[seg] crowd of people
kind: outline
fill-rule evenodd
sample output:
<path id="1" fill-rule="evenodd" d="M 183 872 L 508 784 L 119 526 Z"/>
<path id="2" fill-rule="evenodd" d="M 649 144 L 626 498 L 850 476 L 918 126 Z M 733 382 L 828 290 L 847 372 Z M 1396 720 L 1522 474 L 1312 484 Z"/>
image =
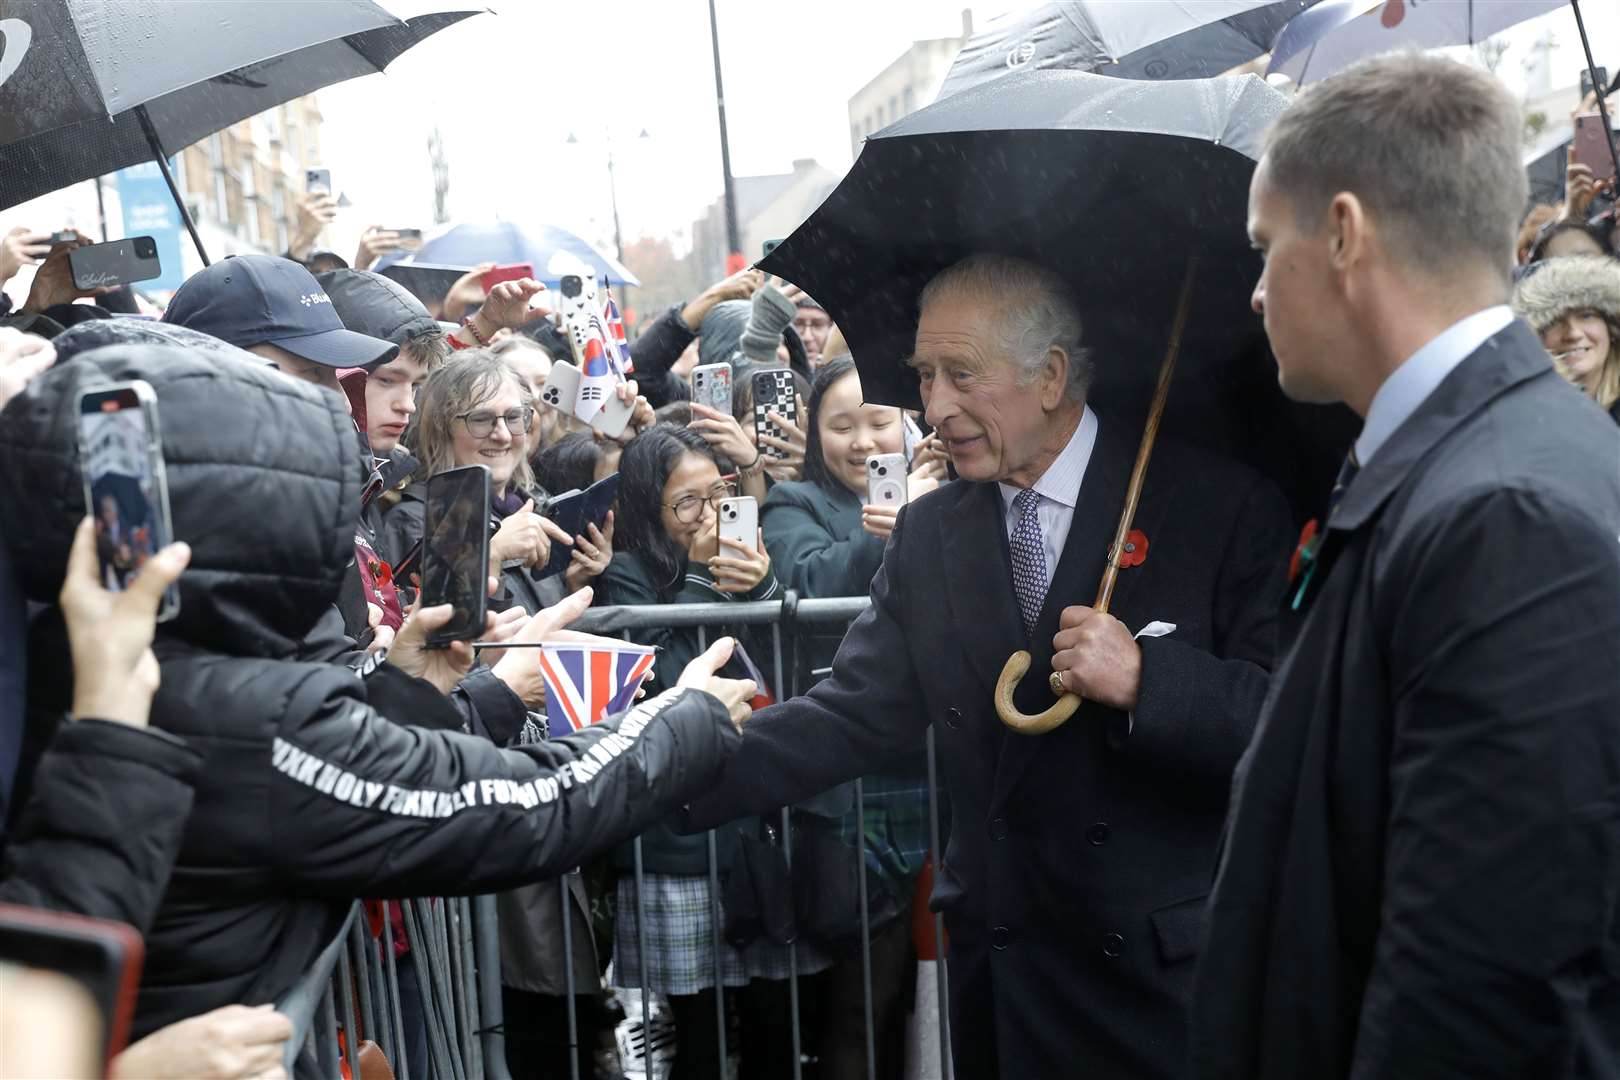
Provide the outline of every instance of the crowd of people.
<path id="1" fill-rule="evenodd" d="M 593 1075 L 612 1022 L 605 991 L 646 988 L 668 1000 L 678 1079 L 721 1075 L 715 982 L 734 1011 L 743 1078 L 791 1077 L 789 946 L 800 985 L 807 1076 L 865 1077 L 865 987 L 869 982 L 879 1076 L 900 1076 L 916 960 L 911 923 L 930 842 L 921 728 L 940 718 L 952 848 L 934 897 L 950 921 L 957 1075 L 1042 1075 L 1058 1055 L 1105 1075 L 1178 1075 L 1201 927 L 1225 928 L 1221 964 L 1242 969 L 1258 905 L 1241 875 L 1304 857 L 1281 839 L 1260 851 L 1244 831 L 1294 788 L 1261 705 L 1292 686 L 1273 663 L 1293 530 L 1281 498 L 1249 472 L 1164 448 L 1154 468 L 1190 478 L 1177 514 L 1154 527 L 1155 570 L 1134 594 L 1200 610 L 1155 639 L 1085 607 L 1097 575 L 1065 545 L 1096 538 L 1098 568 L 1113 522 L 1075 509 L 1128 463 L 1135 439 L 1088 405 L 1082 306 L 1047 269 L 1004 256 L 975 255 L 925 289 L 915 357 L 926 411 L 873 404 L 831 315 L 795 285 L 744 269 L 650 319 L 632 342 L 633 376 L 616 390 L 632 419 L 612 437 L 541 400 L 554 364 L 576 361 L 547 286 L 529 278 L 482 287 L 480 266 L 435 298 L 366 268 L 398 237 L 368 233 L 352 263 L 316 246 L 331 200 L 312 195 L 289 253 L 229 257 L 190 277 L 152 321 L 126 295 L 75 288 L 66 260 L 88 240 L 21 225 L 0 240 L 0 284 L 37 263 L 28 297 L 0 300 L 0 793 L 7 823 L 0 900 L 123 921 L 145 937 L 146 959 L 130 1045 L 109 1067 L 114 1077 L 279 1076 L 289 1025 L 268 1007 L 297 982 L 358 898 L 391 920 L 401 970 L 414 962 L 396 898 L 499 892 L 505 1044 L 513 1076 Z M 1332 882 L 1269 913 L 1280 936 L 1232 993 L 1193 1016 L 1206 1076 L 1312 1075 L 1313 1053 L 1363 1055 L 1364 1075 L 1449 1075 L 1447 1051 L 1415 1045 L 1417 1001 L 1376 982 L 1360 891 L 1335 910 Z M 1537 393 L 1584 433 L 1598 406 L 1620 425 L 1620 245 L 1611 184 L 1572 163 L 1565 203 L 1523 210 L 1523 182 L 1494 193 L 1520 223 L 1515 264 L 1467 264 L 1512 304 L 1472 345 L 1522 319 L 1543 349 L 1514 362 L 1563 377 Z M 723 605 L 784 596 L 874 598 L 851 632 L 805 638 L 790 679 L 811 694 L 751 717 L 791 687 L 761 685 L 754 665 L 771 647 L 755 627 L 648 624 L 632 636 L 660 651 L 639 704 L 568 736 L 549 730 L 540 650 L 592 606 Z M 1388 288 L 1365 263 L 1315 267 L 1298 237 L 1317 219 L 1270 210 L 1276 191 L 1315 191 L 1298 147 L 1326 117 L 1295 106 L 1262 165 L 1249 226 L 1269 259 L 1262 308 L 1288 392 L 1359 405 L 1328 363 L 1328 317 L 1330 280 Z M 83 389 L 134 378 L 156 391 L 175 543 L 105 578 L 96 545 L 118 547 L 116 511 L 86 508 L 76 424 Z M 422 544 L 430 480 L 470 464 L 487 468 L 491 486 L 486 646 L 429 642 L 455 612 L 421 605 L 409 565 Z M 1107 709 L 1104 722 L 1007 751 L 972 656 L 947 635 L 1032 641 L 1057 683 Z M 1345 954 L 1325 978 L 1387 1025 L 1359 1046 L 1336 1013 L 1280 1036 L 1235 1010 L 1312 978 L 1281 955 L 1306 917 L 1344 918 Z M 1397 638 L 1319 642 L 1324 670 L 1362 666 L 1341 718 L 1397 677 L 1419 684 L 1488 627 L 1397 628 Z M 1451 236 L 1364 192 L 1330 211 L 1356 251 L 1404 255 L 1378 226 L 1428 232 L 1414 250 L 1448 257 Z M 1598 830 L 1558 850 L 1615 886 L 1620 796 L 1611 774 L 1600 790 L 1574 785 Z M 794 903 L 842 860 L 867 860 L 871 956 L 842 912 Z M 1571 943 L 1565 994 L 1620 993 L 1612 924 L 1606 942 Z M 1504 1062 L 1620 1063 L 1613 1030 L 1522 1053 L 1500 1035 Z M 53 1031 L 68 1008 L 50 987 L 6 1002 L 0 1040 Z M 617 476 L 612 512 L 571 535 L 550 514 L 555 498 Z M 1374 627 L 1432 616 L 1331 590 L 1364 555 L 1351 548 L 1322 594 Z M 904 508 L 870 501 L 868 462 L 882 454 L 906 459 Z M 430 1076 L 422 1004 L 401 977 L 412 1076 Z M 731 364 L 732 411 L 693 400 L 693 368 Z M 720 535 L 720 502 L 741 494 L 760 506 L 753 542 Z M 769 879 L 787 802 L 796 838 L 798 890 Z M 1343 507 L 1378 479 L 1367 393 L 1356 410 L 1369 418 Z M 755 417 L 756 372 L 783 372 L 796 407 Z M 1134 869 L 1099 877 L 1090 853 L 1140 844 Z M 1433 989 L 1420 946 L 1389 939 L 1416 985 Z M 1614 723 L 1605 746 L 1575 727 L 1566 752 L 1616 760 Z M 1612 595 L 1556 617 L 1610 628 Z M 1157 950 L 1144 960 L 1124 910 L 1148 912 Z M 1620 468 L 1612 440 L 1562 482 Z M 1407 319 L 1406 308 L 1356 309 L 1368 293 L 1344 289 L 1357 319 Z M 1003 785 L 1026 770 L 1043 794 L 1013 806 Z M 1323 836 L 1383 819 L 1324 810 Z M 1071 922 L 1033 959 L 1018 935 Z M 1583 705 L 1612 709 L 1618 660 Z M 180 591 L 177 617 L 155 622 L 168 588 Z M 1490 516 L 1455 523 L 1483 546 Z M 1514 825 L 1449 808 L 1481 831 Z M 1495 107 L 1474 81 L 1447 90 Z M 1020 335 L 1041 347 L 1019 358 L 1003 343 Z M 1593 884 L 1561 866 L 1581 903 Z M 1367 101 L 1390 88 L 1361 71 Z M 1205 901 L 1226 835 L 1221 887 Z M 570 1051 L 568 987 L 580 1034 Z"/>

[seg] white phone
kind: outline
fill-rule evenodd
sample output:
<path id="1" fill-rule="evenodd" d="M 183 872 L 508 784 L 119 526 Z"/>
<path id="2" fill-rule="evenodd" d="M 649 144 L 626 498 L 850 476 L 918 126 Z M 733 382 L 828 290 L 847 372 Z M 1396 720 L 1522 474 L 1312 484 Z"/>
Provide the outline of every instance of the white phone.
<path id="1" fill-rule="evenodd" d="M 701 404 L 727 415 L 732 414 L 732 367 L 729 361 L 694 367 L 691 375 L 693 392 L 692 399 L 695 404 Z"/>
<path id="2" fill-rule="evenodd" d="M 725 499 L 720 502 L 718 514 L 718 535 L 722 538 L 731 538 L 751 550 L 758 550 L 758 502 L 752 497 L 745 496 Z M 728 550 L 722 546 L 719 553 L 724 556 Z"/>
<path id="3" fill-rule="evenodd" d="M 882 507 L 896 507 L 905 505 L 907 501 L 907 466 L 904 454 L 882 454 L 869 457 L 867 463 L 868 504 Z"/>
<path id="4" fill-rule="evenodd" d="M 555 361 L 540 394 L 541 402 L 569 415 L 573 414 L 581 384 L 581 374 L 579 368 L 567 361 Z"/>
<path id="5" fill-rule="evenodd" d="M 620 399 L 616 392 L 611 392 L 589 424 L 593 430 L 609 438 L 615 439 L 622 435 L 628 426 L 635 409 L 634 399 L 627 403 Z"/>

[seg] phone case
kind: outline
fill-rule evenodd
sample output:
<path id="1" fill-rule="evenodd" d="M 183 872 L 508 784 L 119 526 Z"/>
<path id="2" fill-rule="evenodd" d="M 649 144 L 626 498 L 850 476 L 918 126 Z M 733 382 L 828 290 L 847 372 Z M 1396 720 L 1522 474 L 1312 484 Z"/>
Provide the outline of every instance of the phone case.
<path id="1" fill-rule="evenodd" d="M 78 981 L 90 992 L 102 1021 L 102 1052 L 108 1062 L 126 1047 L 144 960 L 144 944 L 140 934 L 126 924 L 69 913 L 44 910 L 18 905 L 0 904 L 0 964 L 42 968 L 60 973 Z"/>
<path id="2" fill-rule="evenodd" d="M 704 405 L 726 414 L 732 413 L 732 366 L 727 362 L 696 366 L 692 372 L 693 402 Z"/>
<path id="3" fill-rule="evenodd" d="M 461 475 L 476 469 L 481 476 L 481 498 L 473 508 L 467 530 L 477 545 L 473 561 L 476 566 L 487 567 L 489 563 L 491 503 L 492 487 L 488 467 L 481 465 L 473 465 L 447 471 L 429 479 L 427 510 L 424 520 L 423 569 L 423 607 L 452 602 L 465 609 L 465 619 L 459 610 L 445 627 L 428 635 L 427 644 L 436 646 L 445 645 L 457 640 L 476 640 L 483 632 L 486 620 L 488 596 L 485 586 L 487 570 L 474 576 L 476 584 L 465 596 L 427 594 L 437 583 L 429 557 L 434 551 L 427 539 L 434 536 L 438 522 L 436 518 L 435 480 Z"/>
<path id="4" fill-rule="evenodd" d="M 758 503 L 752 496 L 722 499 L 718 514 L 718 536 L 733 539 L 751 549 L 758 549 Z M 728 552 L 722 547 L 719 553 L 723 555 Z"/>
<path id="5" fill-rule="evenodd" d="M 797 421 L 797 397 L 795 380 L 791 369 L 781 368 L 757 372 L 753 377 L 753 407 L 756 436 L 767 435 L 777 439 L 786 439 L 786 434 L 780 426 L 767 417 L 771 411 L 791 421 Z M 786 452 L 773 447 L 766 446 L 761 449 L 762 454 L 779 459 L 786 458 Z"/>
<path id="6" fill-rule="evenodd" d="M 867 467 L 868 501 L 870 505 L 885 507 L 896 507 L 905 505 L 907 501 L 907 469 L 904 454 L 882 454 L 868 458 Z"/>
<path id="7" fill-rule="evenodd" d="M 593 430 L 610 438 L 616 438 L 623 434 L 633 416 L 635 408 L 634 400 L 627 402 L 620 399 L 616 393 L 610 393 L 595 416 L 591 420 L 590 425 Z"/>
<path id="8" fill-rule="evenodd" d="M 323 193 L 328 195 L 332 194 L 331 176 L 330 169 L 307 169 L 306 174 L 306 188 L 309 193 Z"/>
<path id="9" fill-rule="evenodd" d="M 558 361 L 553 364 L 551 372 L 542 388 L 540 399 L 542 403 L 570 415 L 574 412 L 581 383 L 581 374 L 579 369 L 568 361 Z"/>
<path id="10" fill-rule="evenodd" d="M 81 290 L 118 286 L 158 278 L 162 272 L 155 241 L 151 236 L 141 236 L 78 248 L 69 252 L 68 259 L 73 282 Z"/>
<path id="11" fill-rule="evenodd" d="M 1615 178 L 1615 164 L 1609 152 L 1609 147 L 1604 135 L 1601 116 L 1594 114 L 1581 114 L 1576 118 L 1573 143 L 1575 161 L 1590 168 L 1596 181 L 1611 180 Z"/>
<path id="12" fill-rule="evenodd" d="M 501 266 L 497 266 L 486 272 L 481 276 L 481 282 L 486 292 L 496 285 L 504 282 L 534 277 L 534 272 L 532 266 L 528 264 L 512 264 Z"/>

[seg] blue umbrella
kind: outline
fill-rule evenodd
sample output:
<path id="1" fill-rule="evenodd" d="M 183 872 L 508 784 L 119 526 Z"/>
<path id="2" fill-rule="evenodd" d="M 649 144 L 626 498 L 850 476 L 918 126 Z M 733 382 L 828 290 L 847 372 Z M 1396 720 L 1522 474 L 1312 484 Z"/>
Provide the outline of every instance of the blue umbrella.
<path id="1" fill-rule="evenodd" d="M 500 265 L 527 263 L 533 267 L 537 279 L 555 288 L 562 271 L 553 272 L 550 266 L 555 256 L 564 251 L 593 268 L 599 279 L 613 284 L 639 286 L 639 279 L 614 258 L 580 237 L 557 226 L 541 225 L 527 227 L 511 222 L 498 221 L 483 223 L 462 223 L 453 225 L 427 239 L 411 256 L 386 256 L 375 269 L 397 264 L 403 265 L 424 264 L 469 268 L 483 262 L 494 262 Z"/>

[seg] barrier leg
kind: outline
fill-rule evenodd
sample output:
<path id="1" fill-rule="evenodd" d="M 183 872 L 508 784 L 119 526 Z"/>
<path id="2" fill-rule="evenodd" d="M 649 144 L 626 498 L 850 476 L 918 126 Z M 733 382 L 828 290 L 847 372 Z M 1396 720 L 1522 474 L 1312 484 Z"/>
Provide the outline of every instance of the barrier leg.
<path id="1" fill-rule="evenodd" d="M 936 974 L 938 990 L 938 1026 L 940 1034 L 941 1080 L 952 1080 L 951 1037 L 949 1021 L 949 997 L 942 913 L 935 912 L 934 917 L 934 931 L 936 955 Z M 943 872 L 943 852 L 940 847 L 941 835 L 938 796 L 938 770 L 934 727 L 930 724 L 926 737 L 930 839 L 936 877 Z"/>
<path id="2" fill-rule="evenodd" d="M 864 783 L 858 777 L 855 782 L 855 816 L 857 824 L 857 841 L 856 852 L 860 917 L 861 953 L 866 1062 L 866 1080 L 877 1080 L 875 1053 L 875 1018 L 871 950 L 870 902 L 865 853 L 865 824 Z"/>
<path id="3" fill-rule="evenodd" d="M 357 976 L 356 981 L 358 987 L 361 1031 L 365 1038 L 376 1041 L 381 1049 L 385 1046 L 378 1023 L 373 995 L 374 985 L 374 976 L 366 943 L 366 935 L 362 927 L 364 916 L 363 910 L 351 923 L 348 945 Z"/>
<path id="4" fill-rule="evenodd" d="M 398 971 L 393 944 L 392 926 L 385 901 L 383 922 L 384 936 L 383 940 L 387 986 L 394 1042 L 399 1057 L 390 1057 L 390 1063 L 394 1064 L 397 1080 L 410 1080 L 411 1074 L 410 1054 L 407 1047 L 412 1043 L 405 1030 L 404 1016 L 399 993 Z M 415 1064 L 420 1072 L 424 1063 L 419 1062 Z"/>
<path id="5" fill-rule="evenodd" d="M 425 920 L 418 917 L 416 906 L 420 901 L 406 900 L 401 902 L 407 933 L 415 955 L 414 965 L 427 1031 L 430 1055 L 436 1080 L 465 1080 L 449 1052 L 444 1025 L 440 1017 L 437 996 L 434 991 L 431 969 L 436 966 L 434 945 L 426 932 Z"/>
<path id="6" fill-rule="evenodd" d="M 474 923 L 474 948 L 482 1025 L 479 1031 L 484 1080 L 511 1080 L 506 1061 L 503 1010 L 501 995 L 501 977 L 498 911 L 494 895 L 482 895 L 473 899 Z"/>
<path id="7" fill-rule="evenodd" d="M 468 1056 L 470 1077 L 482 1077 L 484 1073 L 483 1048 L 479 1037 L 480 1019 L 479 997 L 476 973 L 477 959 L 473 938 L 472 900 L 464 896 L 456 899 L 462 946 L 461 994 L 467 1004 L 466 1011 L 468 1025 L 465 1035 Z"/>
<path id="8" fill-rule="evenodd" d="M 336 1017 L 331 986 L 329 981 L 321 997 L 319 1025 L 311 1030 L 320 1032 L 316 1040 L 317 1061 L 324 1075 L 330 1077 L 340 1077 L 340 1056 L 339 1052 Z"/>
<path id="9" fill-rule="evenodd" d="M 572 911 L 569 882 L 570 874 L 578 874 L 577 870 L 564 875 L 558 879 L 564 962 L 565 1001 L 569 1055 L 569 1080 L 581 1080 L 579 1072 L 579 1036 L 577 1020 L 576 999 L 577 988 L 573 963 Z"/>
<path id="10" fill-rule="evenodd" d="M 346 941 L 339 951 L 337 975 L 344 1033 L 344 1046 L 350 1069 L 350 1076 L 356 1080 L 359 1076 L 359 1056 L 360 1029 L 353 978 L 353 969 L 350 962 L 349 952 Z"/>

